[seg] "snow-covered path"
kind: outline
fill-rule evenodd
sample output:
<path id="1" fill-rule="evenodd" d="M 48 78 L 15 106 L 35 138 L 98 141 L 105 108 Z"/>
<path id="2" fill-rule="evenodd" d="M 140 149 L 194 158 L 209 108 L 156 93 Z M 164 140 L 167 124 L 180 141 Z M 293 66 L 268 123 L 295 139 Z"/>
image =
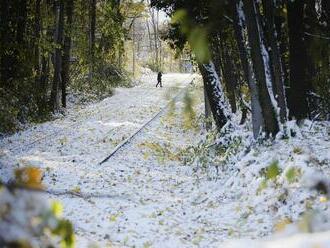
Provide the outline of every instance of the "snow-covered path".
<path id="1" fill-rule="evenodd" d="M 267 145 L 256 145 L 250 148 L 241 156 L 233 156 L 233 163 L 228 163 L 216 180 L 211 180 L 201 171 L 193 172 L 193 166 L 184 166 L 180 156 L 182 151 L 190 145 L 196 145 L 205 135 L 201 129 L 184 128 L 183 111 L 186 107 L 183 93 L 177 100 L 176 104 L 170 104 L 169 108 L 147 126 L 105 163 L 99 164 L 115 147 L 126 139 L 163 108 L 175 96 L 180 92 L 189 90 L 195 102 L 193 105 L 198 116 L 203 110 L 202 89 L 188 86 L 194 76 L 186 74 L 171 74 L 164 77 L 164 88 L 154 88 L 154 83 L 149 81 L 137 87 L 126 89 L 117 89 L 114 96 L 81 109 L 72 109 L 65 117 L 39 125 L 4 139 L 0 141 L 0 179 L 4 181 L 12 176 L 13 169 L 25 166 L 40 167 L 44 173 L 44 185 L 49 189 L 68 193 L 57 196 L 49 194 L 49 198 L 61 201 L 64 206 L 64 214 L 74 225 L 77 235 L 77 247 L 88 247 L 94 243 L 101 247 L 223 247 L 223 241 L 238 238 L 258 238 L 267 236 L 274 232 L 274 227 L 286 221 L 296 223 L 311 207 L 330 212 L 330 203 L 320 201 L 317 193 L 304 186 L 302 174 L 313 174 L 320 171 L 330 176 L 330 135 L 330 123 L 312 123 L 307 121 L 301 128 L 294 127 L 297 135 L 289 139 L 278 139 Z M 275 162 L 279 164 L 280 172 L 275 181 L 266 180 L 262 171 Z M 245 142 L 249 142 L 252 132 L 241 127 L 234 132 Z M 287 171 L 299 165 L 299 173 L 293 184 L 287 180 Z M 240 247 L 247 247 L 243 240 Z"/>
<path id="2" fill-rule="evenodd" d="M 73 109 L 63 118 L 36 126 L 2 140 L 0 149 L 7 151 L 19 161 L 20 166 L 35 166 L 43 169 L 45 174 L 44 183 L 47 188 L 59 191 L 71 191 L 79 195 L 92 194 L 91 198 L 74 197 L 70 195 L 55 198 L 63 203 L 66 217 L 74 223 L 78 238 L 78 247 L 84 247 L 93 240 L 103 245 L 108 244 L 122 246 L 136 246 L 141 247 L 151 245 L 170 247 L 186 242 L 189 244 L 194 234 L 183 230 L 183 225 L 188 224 L 185 210 L 180 211 L 187 202 L 185 198 L 190 197 L 192 181 L 190 168 L 178 166 L 178 162 L 166 160 L 166 165 L 155 156 L 148 156 L 147 144 L 160 144 L 174 149 L 190 145 L 193 138 L 199 139 L 189 134 L 183 136 L 181 128 L 166 124 L 161 115 L 106 163 L 98 165 L 112 150 L 158 112 L 176 95 L 191 82 L 194 76 L 186 74 L 171 74 L 164 76 L 164 88 L 154 88 L 150 82 L 128 89 L 117 89 L 115 95 L 99 103 L 93 104 L 83 109 Z M 7 161 L 8 167 L 1 169 L 2 178 L 11 173 L 15 165 Z M 189 186 L 183 186 L 187 181 Z"/>

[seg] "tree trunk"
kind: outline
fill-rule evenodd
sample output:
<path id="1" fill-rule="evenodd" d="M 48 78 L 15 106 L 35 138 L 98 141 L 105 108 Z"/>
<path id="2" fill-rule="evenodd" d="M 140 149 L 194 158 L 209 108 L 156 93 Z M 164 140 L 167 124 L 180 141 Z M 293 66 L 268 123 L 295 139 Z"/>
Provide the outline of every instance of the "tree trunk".
<path id="1" fill-rule="evenodd" d="M 95 62 L 95 42 L 96 22 L 96 0 L 89 0 L 89 31 L 88 35 L 89 49 L 89 73 L 88 77 L 90 82 L 92 80 Z"/>
<path id="2" fill-rule="evenodd" d="M 266 81 L 269 80 L 269 75 L 267 75 L 267 66 L 262 53 L 266 52 L 262 43 L 263 41 L 261 37 L 260 28 L 257 17 L 256 9 L 254 1 L 248 0 L 243 0 L 244 4 L 244 8 L 248 33 L 248 37 L 249 43 L 251 47 L 251 54 L 255 76 L 256 78 L 258 89 L 262 112 L 264 119 L 264 130 L 267 136 L 271 135 L 275 136 L 279 130 L 279 125 L 277 121 L 275 107 L 272 102 L 270 91 L 271 83 Z"/>
<path id="3" fill-rule="evenodd" d="M 159 65 L 159 58 L 158 41 L 158 36 L 157 21 L 155 15 L 154 10 L 151 9 L 150 11 L 151 13 L 151 18 L 153 30 L 154 41 L 155 55 L 155 63 L 158 68 Z"/>
<path id="4" fill-rule="evenodd" d="M 54 112 L 58 110 L 59 108 L 59 89 L 61 84 L 62 58 L 62 54 L 61 56 L 62 50 L 63 35 L 64 27 L 64 0 L 60 0 L 56 2 L 55 12 L 56 14 L 55 30 L 54 41 L 57 46 L 55 50 L 54 61 L 54 70 L 53 83 L 52 87 L 50 103 L 51 109 Z"/>
<path id="5" fill-rule="evenodd" d="M 267 39 L 270 46 L 271 63 L 273 75 L 273 86 L 275 97 L 278 103 L 278 107 L 280 108 L 280 118 L 282 124 L 287 120 L 287 107 L 284 86 L 284 82 L 282 64 L 278 44 L 278 38 L 276 32 L 275 25 L 274 12 L 275 10 L 274 1 L 264 0 L 264 7 L 267 35 Z"/>
<path id="6" fill-rule="evenodd" d="M 225 125 L 230 118 L 230 116 L 227 105 L 221 85 L 220 80 L 215 70 L 214 64 L 212 62 L 205 64 L 198 64 L 199 69 L 202 75 L 204 84 L 204 88 L 206 89 L 207 97 L 209 100 L 210 106 L 216 125 L 219 131 Z"/>
<path id="7" fill-rule="evenodd" d="M 132 65 L 133 69 L 132 67 L 133 73 L 133 78 L 135 77 L 136 63 L 136 53 L 135 44 L 136 40 L 135 35 L 135 20 L 133 20 L 132 27 L 132 60 L 133 64 Z"/>
<path id="8" fill-rule="evenodd" d="M 236 100 L 236 96 L 235 89 L 237 84 L 237 80 L 236 76 L 234 72 L 234 68 L 232 60 L 228 51 L 229 50 L 229 46 L 224 42 L 226 41 L 220 41 L 221 47 L 221 51 L 222 59 L 221 59 L 223 66 L 223 73 L 224 77 L 225 87 L 231 108 L 232 112 L 236 113 L 237 109 Z"/>
<path id="9" fill-rule="evenodd" d="M 40 45 L 41 25 L 41 0 L 36 0 L 35 7 L 35 21 L 34 26 L 35 24 L 34 37 L 34 65 L 35 75 L 36 95 L 36 101 L 39 109 L 42 105 L 41 99 L 41 95 L 42 93 L 40 85 L 41 76 L 40 55 Z"/>
<path id="10" fill-rule="evenodd" d="M 66 89 L 68 84 L 70 80 L 70 64 L 71 44 L 71 35 L 72 28 L 73 18 L 74 0 L 67 0 L 66 7 L 66 27 L 69 32 L 66 33 L 64 39 L 64 48 L 62 62 L 62 82 L 61 86 L 62 92 L 62 105 L 65 109 L 66 107 L 66 96 L 67 94 Z"/>
<path id="11" fill-rule="evenodd" d="M 150 21 L 146 20 L 146 24 L 148 33 L 149 41 L 150 51 L 152 52 L 153 51 L 152 38 L 150 30 L 149 22 Z"/>
<path id="12" fill-rule="evenodd" d="M 288 45 L 287 33 L 285 28 L 282 27 L 286 26 L 286 18 L 278 14 L 278 15 L 275 16 L 275 26 L 277 35 L 277 39 L 279 42 L 279 55 L 281 60 L 282 70 L 283 75 L 284 87 L 286 88 L 288 87 L 289 79 L 289 69 L 288 71 L 289 66 L 289 62 L 287 57 Z M 287 100 L 287 96 L 288 92 L 289 91 L 285 90 L 286 98 Z M 283 4 L 281 2 L 281 8 L 283 8 Z M 288 116 L 288 108 L 287 110 L 287 118 Z"/>
<path id="13" fill-rule="evenodd" d="M 305 119 L 308 115 L 308 106 L 307 97 L 308 89 L 306 77 L 307 63 L 306 58 L 307 60 L 306 50 L 304 40 L 304 0 L 298 1 L 288 1 L 287 5 L 288 17 L 289 39 L 289 56 L 290 78 L 289 101 L 290 116 L 294 117 L 298 120 Z"/>
<path id="14" fill-rule="evenodd" d="M 48 99 L 47 92 L 47 86 L 49 81 L 50 67 L 50 56 L 48 55 L 43 55 L 41 58 L 41 67 L 40 86 L 40 90 L 41 100 L 40 98 L 39 114 L 43 114 L 46 112 L 47 108 L 47 97 Z"/>
<path id="15" fill-rule="evenodd" d="M 254 138 L 257 138 L 260 132 L 263 128 L 264 122 L 260 103 L 258 90 L 253 72 L 253 69 L 249 60 L 248 53 L 246 46 L 246 40 L 244 36 L 244 23 L 245 21 L 243 17 L 244 16 L 240 0 L 236 0 L 231 2 L 232 11 L 234 19 L 233 26 L 234 24 L 234 31 L 242 65 L 244 76 L 249 88 L 251 97 L 252 122 Z"/>

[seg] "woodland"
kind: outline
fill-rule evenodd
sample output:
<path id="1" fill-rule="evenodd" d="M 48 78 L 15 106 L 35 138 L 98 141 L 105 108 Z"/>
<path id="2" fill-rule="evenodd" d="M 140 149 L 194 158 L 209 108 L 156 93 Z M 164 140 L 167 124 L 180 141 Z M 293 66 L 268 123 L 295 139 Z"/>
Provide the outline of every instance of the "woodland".
<path id="1" fill-rule="evenodd" d="M 293 118 L 299 121 L 305 119 L 319 119 L 327 120 L 329 116 L 329 102 L 327 102 L 329 90 L 329 19 L 330 7 L 328 1 L 176 1 L 168 1 L 151 1 L 152 5 L 167 12 L 168 15 L 173 16 L 173 21 L 165 38 L 172 40 L 172 46 L 176 49 L 183 49 L 187 41 L 195 54 L 199 70 L 203 77 L 204 86 L 209 103 L 216 125 L 220 129 L 225 125 L 229 117 L 227 112 L 235 113 L 240 107 L 244 116 L 250 110 L 252 115 L 253 129 L 256 138 L 261 129 L 269 136 L 275 136 L 286 121 Z M 245 91 L 249 91 L 251 109 L 244 103 L 246 96 Z M 220 79 L 222 87 L 226 89 L 224 94 L 214 82 Z M 223 105 L 225 93 L 230 105 L 230 110 Z"/>
<path id="2" fill-rule="evenodd" d="M 0 247 L 272 247 L 330 247 L 330 0 L 0 0 Z"/>

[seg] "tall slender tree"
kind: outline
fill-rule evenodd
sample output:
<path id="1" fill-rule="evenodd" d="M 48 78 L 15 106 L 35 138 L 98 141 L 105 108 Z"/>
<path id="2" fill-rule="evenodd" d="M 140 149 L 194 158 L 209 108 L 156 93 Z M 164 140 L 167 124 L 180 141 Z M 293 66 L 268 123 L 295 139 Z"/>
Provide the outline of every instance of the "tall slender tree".
<path id="1" fill-rule="evenodd" d="M 254 72 L 256 78 L 262 112 L 264 119 L 264 130 L 267 134 L 276 135 L 279 130 L 279 125 L 277 121 L 275 107 L 273 102 L 271 98 L 270 87 L 272 87 L 269 76 L 269 73 L 267 76 L 267 62 L 262 54 L 266 52 L 264 48 L 261 30 L 256 9 L 255 2 L 248 0 L 243 0 L 247 26 L 249 43 L 251 47 L 251 55 L 253 64 Z"/>
<path id="2" fill-rule="evenodd" d="M 96 0 L 89 0 L 89 30 L 88 34 L 89 54 L 89 80 L 91 81 L 93 74 L 95 62 L 95 43 L 96 23 Z"/>
<path id="3" fill-rule="evenodd" d="M 280 114 L 280 119 L 283 124 L 287 119 L 287 106 L 285 93 L 284 86 L 284 81 L 282 64 L 278 44 L 278 39 L 275 24 L 275 18 L 274 11 L 276 11 L 276 7 L 273 1 L 263 0 L 263 4 L 264 12 L 266 27 L 265 38 L 266 36 L 267 43 L 270 49 L 268 51 L 270 55 L 270 59 L 269 61 L 273 78 L 273 86 L 275 97 L 277 101 L 278 105 Z"/>
<path id="4" fill-rule="evenodd" d="M 259 94 L 252 66 L 249 59 L 248 52 L 247 48 L 245 44 L 247 43 L 244 34 L 245 21 L 242 7 L 241 0 L 231 1 L 231 8 L 233 19 L 233 26 L 241 62 L 245 79 L 248 84 L 249 90 L 250 90 L 251 102 L 252 119 L 253 131 L 254 137 L 257 138 L 264 125 L 264 121 L 263 117 L 260 103 L 259 98 Z"/>
<path id="5" fill-rule="evenodd" d="M 62 82 L 62 78 L 61 74 L 62 70 L 62 49 L 63 45 L 64 23 L 64 0 L 57 0 L 55 6 L 55 26 L 54 41 L 56 45 L 54 56 L 54 71 L 52 88 L 50 102 L 50 106 L 53 112 L 59 110 L 59 106 L 60 86 Z"/>
<path id="6" fill-rule="evenodd" d="M 62 101 L 62 105 L 65 109 L 66 107 L 66 89 L 70 79 L 70 61 L 71 49 L 72 37 L 71 39 L 72 33 L 73 16 L 74 4 L 74 0 L 67 0 L 66 4 L 66 8 L 65 12 L 66 16 L 66 21 L 65 25 L 66 27 L 66 31 L 64 39 L 64 44 L 62 62 L 62 74 L 61 72 L 62 80 L 61 88 L 62 92 Z"/>

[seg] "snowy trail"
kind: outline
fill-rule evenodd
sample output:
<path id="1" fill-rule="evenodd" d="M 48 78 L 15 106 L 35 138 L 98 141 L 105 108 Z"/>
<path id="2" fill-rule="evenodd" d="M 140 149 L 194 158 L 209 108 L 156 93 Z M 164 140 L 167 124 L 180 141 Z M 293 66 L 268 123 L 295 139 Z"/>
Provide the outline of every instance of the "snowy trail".
<path id="1" fill-rule="evenodd" d="M 294 222 L 298 220 L 311 204 L 322 209 L 326 206 L 319 201 L 317 193 L 305 188 L 300 180 L 291 186 L 285 178 L 287 168 L 298 166 L 307 174 L 314 173 L 314 169 L 322 169 L 326 175 L 330 176 L 330 123 L 315 123 L 314 127 L 308 122 L 300 129 L 294 129 L 299 132 L 296 138 L 276 140 L 271 144 L 252 147 L 250 151 L 233 164 L 228 164 L 216 180 L 211 180 L 201 171 L 194 173 L 193 166 L 185 166 L 178 158 L 179 152 L 192 145 L 196 145 L 205 135 L 200 129 L 185 129 L 183 123 L 184 96 L 178 98 L 173 113 L 168 109 L 148 125 L 108 160 L 103 165 L 98 164 L 118 145 L 130 136 L 164 107 L 175 96 L 186 87 L 194 93 L 194 98 L 197 102 L 194 106 L 197 116 L 203 111 L 202 89 L 187 87 L 193 75 L 171 74 L 164 77 L 165 89 L 154 88 L 154 83 L 149 81 L 135 88 L 116 90 L 115 96 L 81 109 L 72 109 L 64 118 L 42 124 L 1 140 L 0 147 L 0 178 L 4 180 L 10 178 L 13 169 L 18 166 L 33 166 L 41 168 L 45 174 L 43 182 L 47 189 L 72 192 L 64 195 L 48 195 L 50 199 L 59 200 L 64 206 L 64 216 L 74 224 L 77 238 L 77 247 L 87 247 L 94 242 L 100 247 L 223 247 L 223 241 L 238 238 L 250 238 L 254 239 L 267 236 L 274 232 L 274 225 L 288 218 Z M 264 177 L 259 172 L 270 164 L 277 160 L 283 171 L 278 177 L 276 183 L 271 181 L 259 192 Z M 253 132 L 244 130 L 237 130 L 239 137 Z M 50 136 L 53 132 L 59 134 Z M 244 241 L 241 247 L 245 247 Z"/>
<path id="2" fill-rule="evenodd" d="M 191 82 L 193 76 L 186 74 L 172 74 L 164 76 L 164 89 L 153 88 L 153 83 L 148 82 L 135 88 L 127 89 L 117 89 L 114 96 L 80 110 L 75 109 L 70 111 L 66 117 L 42 124 L 4 139 L 0 144 L 0 148 L 4 153 L 8 153 L 19 161 L 20 166 L 35 166 L 41 168 L 45 171 L 44 183 L 47 188 L 54 190 L 72 191 L 78 194 L 108 195 L 113 196 L 108 199 L 103 197 L 87 199 L 73 197 L 72 195 L 55 197 L 63 202 L 66 216 L 74 223 L 78 233 L 78 247 L 86 247 L 89 240 L 120 245 L 134 245 L 143 246 L 149 242 L 153 243 L 153 235 L 161 233 L 171 235 L 165 230 L 160 231 L 150 223 L 143 223 L 140 215 L 150 215 L 170 204 L 176 204 L 177 198 L 176 193 L 170 188 L 191 180 L 190 176 L 185 176 L 184 168 L 169 165 L 165 167 L 159 164 L 156 158 L 146 159 L 143 154 L 140 144 L 145 140 L 157 142 L 171 133 L 166 128 L 164 133 L 160 134 L 158 129 L 162 126 L 158 118 L 152 123 L 128 145 L 106 163 L 99 165 L 100 159 L 105 157 L 113 149 L 158 112 L 176 95 Z M 2 168 L 1 173 L 2 178 L 11 173 L 15 165 L 7 161 L 8 168 Z M 123 211 L 129 215 L 138 215 L 123 219 L 123 227 L 113 219 L 124 218 Z M 182 134 L 173 132 L 170 140 Z M 138 235 L 138 228 L 144 233 Z M 133 225 L 131 229 L 126 224 Z M 162 239 L 156 239 L 159 243 Z"/>

